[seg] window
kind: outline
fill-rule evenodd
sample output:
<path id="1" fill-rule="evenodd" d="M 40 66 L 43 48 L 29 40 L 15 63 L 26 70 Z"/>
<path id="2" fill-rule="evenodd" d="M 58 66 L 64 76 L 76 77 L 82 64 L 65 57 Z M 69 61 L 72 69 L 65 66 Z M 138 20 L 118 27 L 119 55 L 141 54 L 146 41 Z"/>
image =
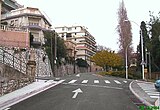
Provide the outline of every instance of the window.
<path id="1" fill-rule="evenodd" d="M 68 31 L 71 31 L 72 30 L 71 26 L 69 29 L 68 27 Z"/>
<path id="2" fill-rule="evenodd" d="M 62 31 L 64 31 L 65 30 L 63 26 Z"/>
<path id="3" fill-rule="evenodd" d="M 72 37 L 71 33 L 67 33 L 66 37 L 69 38 L 67 37 Z"/>
<path id="4" fill-rule="evenodd" d="M 13 19 L 10 23 L 10 26 L 14 26 L 14 21 Z"/>
<path id="5" fill-rule="evenodd" d="M 18 20 L 16 18 L 15 22 L 15 26 L 18 27 Z"/>

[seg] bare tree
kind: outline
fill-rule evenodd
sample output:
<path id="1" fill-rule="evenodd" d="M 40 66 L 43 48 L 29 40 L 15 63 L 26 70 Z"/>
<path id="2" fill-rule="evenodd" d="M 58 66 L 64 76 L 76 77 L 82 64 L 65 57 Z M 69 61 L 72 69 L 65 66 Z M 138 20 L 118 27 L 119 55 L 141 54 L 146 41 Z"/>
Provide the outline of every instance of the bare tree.
<path id="1" fill-rule="evenodd" d="M 111 49 L 106 47 L 102 45 L 99 45 L 98 43 L 97 47 L 97 51 L 109 50 L 108 51 L 110 50 L 111 52 Z"/>
<path id="2" fill-rule="evenodd" d="M 129 20 L 128 19 L 127 15 L 127 11 L 125 7 L 124 1 L 122 0 L 122 1 L 119 6 L 118 13 L 118 23 L 117 30 L 119 34 L 119 40 L 118 38 L 119 42 L 118 41 L 119 45 L 119 49 L 120 47 L 119 53 L 123 56 L 121 57 L 125 58 L 125 54 L 127 51 L 128 55 L 128 58 L 130 58 L 131 54 L 132 50 L 133 52 L 133 47 L 131 46 L 132 44 L 132 37 L 131 28 L 131 24 Z"/>

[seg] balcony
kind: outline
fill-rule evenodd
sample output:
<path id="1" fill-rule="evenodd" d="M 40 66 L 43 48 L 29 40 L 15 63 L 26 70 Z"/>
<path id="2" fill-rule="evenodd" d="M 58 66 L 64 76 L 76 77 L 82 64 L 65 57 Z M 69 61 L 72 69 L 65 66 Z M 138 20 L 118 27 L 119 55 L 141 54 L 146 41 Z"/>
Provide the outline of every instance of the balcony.
<path id="1" fill-rule="evenodd" d="M 23 28 L 10 26 L 4 25 L 0 25 L 0 30 L 7 31 L 14 31 L 27 32 L 27 29 Z"/>
<path id="2" fill-rule="evenodd" d="M 11 9 L 16 9 L 22 6 L 18 4 L 12 0 L 2 0 L 4 7 L 6 6 L 10 8 Z"/>

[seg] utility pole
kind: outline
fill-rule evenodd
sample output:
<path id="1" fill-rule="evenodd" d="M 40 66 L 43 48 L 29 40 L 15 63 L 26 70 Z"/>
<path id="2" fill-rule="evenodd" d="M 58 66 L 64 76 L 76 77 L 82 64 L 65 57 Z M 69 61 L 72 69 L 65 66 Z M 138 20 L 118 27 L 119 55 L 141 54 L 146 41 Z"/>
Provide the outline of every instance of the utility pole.
<path id="1" fill-rule="evenodd" d="M 51 47 L 51 66 L 53 73 L 53 77 L 54 75 L 55 77 L 54 72 L 53 59 L 53 46 L 52 41 L 53 43 L 53 37 L 51 33 L 51 45 L 50 43 Z"/>
<path id="2" fill-rule="evenodd" d="M 144 80 L 145 79 L 144 76 L 144 64 L 145 66 L 144 57 L 144 53 L 143 40 L 143 35 L 142 31 L 143 33 L 142 28 L 142 21 L 141 23 L 140 30 L 141 44 L 141 55 L 142 59 L 141 63 L 142 67 L 142 79 Z"/>
<path id="3" fill-rule="evenodd" d="M 56 66 L 57 54 L 57 33 L 55 31 L 54 29 L 54 76 L 56 75 L 55 71 L 56 73 Z"/>
<path id="4" fill-rule="evenodd" d="M 76 51 L 74 46 L 74 68 L 73 73 L 75 74 L 76 73 L 75 66 L 76 62 L 75 59 Z"/>

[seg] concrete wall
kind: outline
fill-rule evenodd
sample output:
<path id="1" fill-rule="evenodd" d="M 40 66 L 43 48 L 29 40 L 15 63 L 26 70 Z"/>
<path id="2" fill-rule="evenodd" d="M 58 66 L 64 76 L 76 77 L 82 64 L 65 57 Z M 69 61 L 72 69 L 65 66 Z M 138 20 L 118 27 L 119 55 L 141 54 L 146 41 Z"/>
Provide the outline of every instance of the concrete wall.
<path id="1" fill-rule="evenodd" d="M 26 32 L 17 31 L 13 29 L 13 31 L 7 30 L 8 29 L 3 29 L 1 30 L 0 31 L 0 40 L 1 38 L 0 42 L 0 46 L 13 47 L 25 48 L 29 47 L 29 34 L 30 33 Z"/>

